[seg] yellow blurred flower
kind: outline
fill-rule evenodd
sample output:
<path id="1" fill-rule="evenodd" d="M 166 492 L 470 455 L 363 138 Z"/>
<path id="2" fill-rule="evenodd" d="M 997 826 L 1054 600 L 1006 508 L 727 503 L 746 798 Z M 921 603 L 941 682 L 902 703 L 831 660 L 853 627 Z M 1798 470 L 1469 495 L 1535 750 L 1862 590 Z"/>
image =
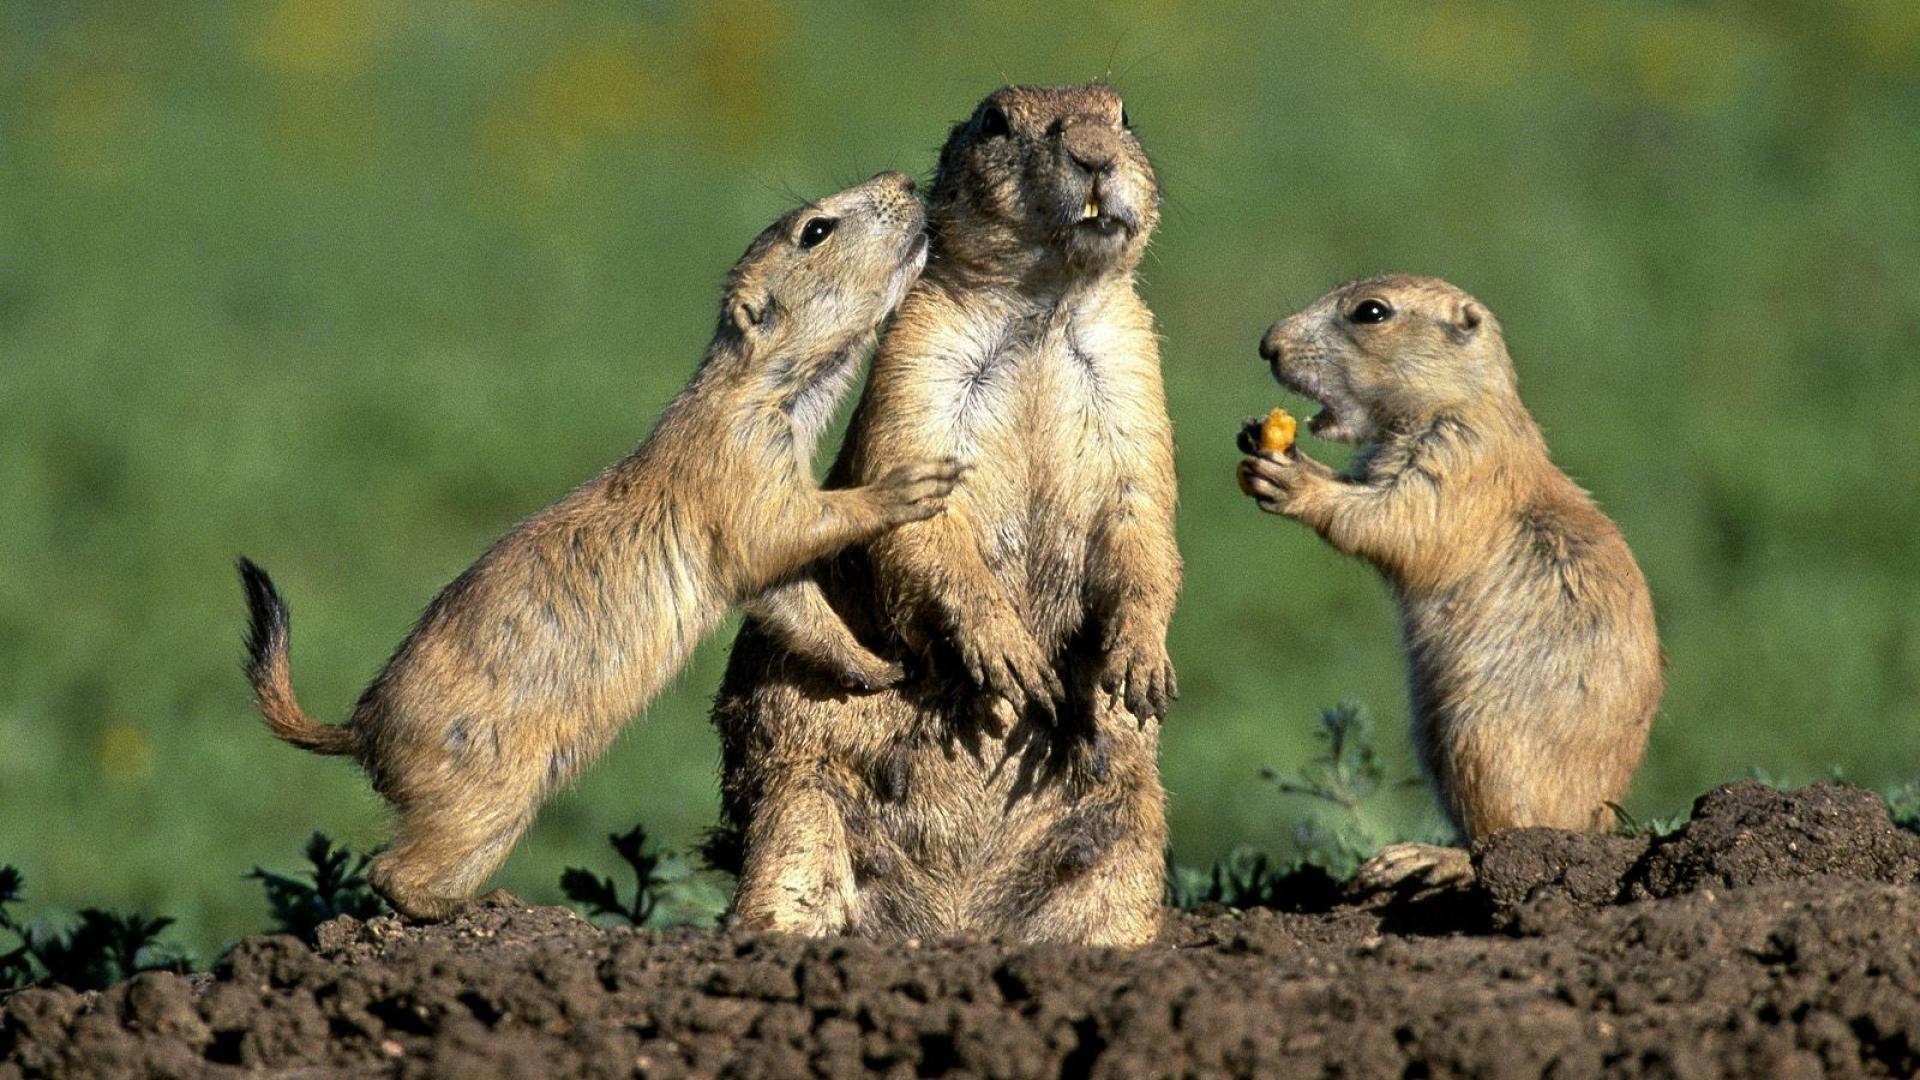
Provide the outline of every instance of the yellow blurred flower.
<path id="1" fill-rule="evenodd" d="M 1652 102 L 1665 107 L 1696 111 L 1709 111 L 1730 101 L 1739 89 L 1741 78 L 1760 46 L 1759 38 L 1733 20 L 1699 10 L 1647 10 L 1614 4 L 1587 8 L 1576 21 L 1568 39 L 1570 67 L 1601 95 Z"/>
<path id="2" fill-rule="evenodd" d="M 382 43 L 391 35 L 399 7 L 374 0 L 273 0 L 239 9 L 247 14 L 239 29 L 244 51 L 255 63 L 278 78 L 278 88 L 265 104 L 267 135 L 278 157 L 304 172 L 362 165 L 373 156 L 376 124 L 373 100 L 361 77 L 376 63 Z"/>
<path id="3" fill-rule="evenodd" d="M 51 144 L 55 162 L 69 174 L 97 183 L 107 183 L 124 178 L 136 162 L 130 145 L 151 102 L 146 89 L 130 71 L 119 67 L 89 67 L 52 73 L 42 90 L 44 134 Z"/>
<path id="4" fill-rule="evenodd" d="M 642 60 L 643 51 L 638 40 L 624 37 L 613 40 L 586 39 L 570 42 L 490 104 L 480 122 L 479 151 L 488 167 L 528 187 L 539 188 L 569 170 L 598 140 L 629 135 L 653 126 L 662 116 L 663 90 Z"/>
<path id="5" fill-rule="evenodd" d="M 572 142 L 583 142 L 594 137 L 631 132 L 642 125 L 655 90 L 648 70 L 642 65 L 637 41 L 591 41 L 576 44 L 537 74 L 532 83 L 533 106 L 544 127 L 556 137 Z"/>
<path id="6" fill-rule="evenodd" d="M 244 30 L 246 51 L 262 66 L 284 77 L 349 76 L 362 72 L 372 65 L 377 47 L 389 28 L 388 19 L 395 9 L 376 0 L 275 0 L 244 9 L 255 13 L 251 25 Z"/>
<path id="7" fill-rule="evenodd" d="M 774 126 L 775 94 L 768 75 L 778 71 L 777 43 L 787 38 L 782 8 L 746 0 L 719 0 L 699 6 L 693 27 L 694 78 L 700 92 L 700 104 L 713 115 L 713 124 L 702 125 L 701 133 L 733 152 L 748 152 L 762 142 L 763 136 Z"/>
<path id="8" fill-rule="evenodd" d="M 1375 4 L 1357 10 L 1363 13 L 1362 32 L 1375 47 L 1411 71 L 1467 97 L 1486 97 L 1511 86 L 1532 72 L 1537 50 L 1534 8 L 1512 4 L 1458 0 L 1454 2 Z"/>
<path id="9" fill-rule="evenodd" d="M 1920 4 L 1910 0 L 1848 0 L 1836 5 L 1859 53 L 1870 63 L 1893 74 L 1910 79 L 1920 78 Z"/>
<path id="10" fill-rule="evenodd" d="M 151 742 L 143 728 L 136 725 L 123 723 L 111 726 L 104 730 L 96 741 L 96 756 L 101 773 L 113 781 L 129 781 L 143 779 L 152 772 L 153 754 Z"/>
<path id="11" fill-rule="evenodd" d="M 1629 48 L 1640 93 L 1654 103 L 1690 110 L 1708 110 L 1728 100 L 1737 88 L 1743 63 L 1743 39 L 1737 27 L 1721 17 L 1697 11 L 1671 10 L 1658 13 L 1642 21 L 1633 34 Z"/>

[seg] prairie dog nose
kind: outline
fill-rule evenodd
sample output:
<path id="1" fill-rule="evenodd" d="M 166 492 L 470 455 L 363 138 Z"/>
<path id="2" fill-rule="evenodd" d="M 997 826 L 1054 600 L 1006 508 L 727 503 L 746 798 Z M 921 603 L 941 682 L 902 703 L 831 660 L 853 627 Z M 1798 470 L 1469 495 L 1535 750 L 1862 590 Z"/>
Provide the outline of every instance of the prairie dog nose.
<path id="1" fill-rule="evenodd" d="M 1112 172 L 1117 154 L 1114 141 L 1104 129 L 1085 123 L 1070 123 L 1061 132 L 1061 141 L 1064 152 L 1077 168 L 1091 175 L 1105 175 Z"/>
<path id="2" fill-rule="evenodd" d="M 1112 158 L 1107 155 L 1074 150 L 1069 150 L 1068 155 L 1071 161 L 1084 172 L 1095 175 L 1101 175 L 1110 172 L 1112 168 Z"/>
<path id="3" fill-rule="evenodd" d="M 909 174 L 898 171 L 890 171 L 876 174 L 870 182 L 890 182 L 905 194 L 910 195 L 914 194 L 917 185 L 914 177 Z"/>
<path id="4" fill-rule="evenodd" d="M 1259 353 L 1261 357 L 1270 363 L 1277 363 L 1282 357 L 1284 350 L 1281 337 L 1281 324 L 1274 324 L 1264 335 L 1259 346 Z"/>

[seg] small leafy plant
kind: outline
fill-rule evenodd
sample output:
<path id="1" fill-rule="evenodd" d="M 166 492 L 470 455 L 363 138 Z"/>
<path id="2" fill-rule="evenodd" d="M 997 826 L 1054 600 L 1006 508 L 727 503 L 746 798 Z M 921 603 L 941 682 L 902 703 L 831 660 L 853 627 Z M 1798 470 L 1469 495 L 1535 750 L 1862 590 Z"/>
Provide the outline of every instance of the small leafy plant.
<path id="1" fill-rule="evenodd" d="M 1318 734 L 1324 749 L 1289 776 L 1267 767 L 1260 774 L 1283 795 L 1308 799 L 1322 810 L 1293 827 L 1291 858 L 1241 847 L 1205 870 L 1168 861 L 1168 903 L 1187 909 L 1211 902 L 1235 908 L 1266 907 L 1301 910 L 1332 901 L 1342 883 L 1364 862 L 1394 838 L 1381 835 L 1369 822 L 1378 798 L 1389 788 L 1415 784 L 1416 780 L 1389 781 L 1374 748 L 1368 715 L 1357 705 L 1342 703 L 1321 712 Z"/>
<path id="2" fill-rule="evenodd" d="M 1743 773 L 1744 778 L 1781 791 L 1792 791 L 1816 781 L 1808 781 L 1803 774 L 1782 774 L 1773 772 L 1760 765 L 1749 765 Z M 1847 784 L 1844 767 L 1838 764 L 1830 764 L 1820 779 L 1830 783 Z"/>
<path id="3" fill-rule="evenodd" d="M 1889 807 L 1890 817 L 1896 826 L 1911 832 L 1920 833 L 1920 778 L 1887 789 L 1882 793 Z"/>
<path id="4" fill-rule="evenodd" d="M 644 925 L 657 905 L 659 888 L 663 883 L 657 874 L 662 855 L 645 851 L 646 835 L 643 827 L 637 825 L 625 834 L 610 834 L 608 842 L 632 870 L 636 878 L 635 896 L 630 905 L 622 901 L 611 877 L 598 877 L 584 868 L 569 867 L 562 873 L 561 889 L 571 901 L 585 906 L 591 916 L 612 918 L 633 926 Z"/>
<path id="5" fill-rule="evenodd" d="M 1298 860 L 1282 861 L 1268 853 L 1245 848 L 1237 848 L 1205 870 L 1175 863 L 1168 853 L 1168 903 L 1185 911 L 1210 903 L 1237 909 L 1282 906 L 1284 881 L 1300 866 Z"/>
<path id="6" fill-rule="evenodd" d="M 1669 815 L 1637 819 L 1620 804 L 1606 801 L 1605 805 L 1615 818 L 1615 834 L 1630 837 L 1644 836 L 1663 837 L 1676 832 L 1690 819 L 1686 812 Z"/>
<path id="7" fill-rule="evenodd" d="M 1415 784 L 1417 780 L 1388 781 L 1372 743 L 1370 718 L 1360 706 L 1343 702 L 1321 712 L 1319 737 L 1324 741 L 1324 751 L 1301 766 L 1291 777 L 1267 767 L 1260 773 L 1285 795 L 1305 797 L 1333 810 L 1331 825 L 1316 816 L 1295 827 L 1294 841 L 1305 864 L 1321 867 L 1336 880 L 1347 880 L 1362 863 L 1391 841 L 1368 824 L 1368 808 L 1384 788 Z"/>
<path id="8" fill-rule="evenodd" d="M 727 906 L 726 890 L 707 873 L 697 870 L 685 859 L 672 853 L 647 850 L 647 836 L 643 826 L 637 825 L 626 833 L 609 835 L 609 844 L 632 871 L 637 884 L 631 902 L 623 901 L 612 877 L 601 877 L 584 868 L 570 867 L 563 872 L 560 885 L 569 900 L 585 909 L 590 917 L 605 923 L 658 928 L 685 925 L 713 925 Z"/>
<path id="9" fill-rule="evenodd" d="M 321 924 L 343 914 L 364 920 L 387 912 L 387 907 L 370 886 L 364 873 L 372 857 L 371 853 L 356 856 L 345 847 L 335 848 L 330 838 L 316 830 L 305 844 L 304 853 L 310 867 L 308 880 L 276 874 L 256 865 L 245 877 L 260 881 L 272 912 L 275 929 L 310 941 Z"/>
<path id="10" fill-rule="evenodd" d="M 7 908 L 20 900 L 22 880 L 19 871 L 10 865 L 0 865 L 0 928 L 14 935 L 17 945 L 10 951 L 0 954 L 0 992 L 29 984 L 33 980 L 29 962 L 25 931 L 13 919 Z"/>
<path id="11" fill-rule="evenodd" d="M 92 908 L 79 911 L 78 924 L 64 931 L 50 931 L 38 925 L 22 925 L 5 909 L 21 899 L 23 876 L 12 866 L 0 866 L 0 928 L 16 936 L 16 947 L 0 956 L 0 990 L 9 990 L 44 982 L 59 983 L 81 989 L 101 989 L 146 970 L 186 971 L 190 960 L 183 954 L 158 940 L 159 936 L 174 920 L 164 917 L 153 918 Z"/>

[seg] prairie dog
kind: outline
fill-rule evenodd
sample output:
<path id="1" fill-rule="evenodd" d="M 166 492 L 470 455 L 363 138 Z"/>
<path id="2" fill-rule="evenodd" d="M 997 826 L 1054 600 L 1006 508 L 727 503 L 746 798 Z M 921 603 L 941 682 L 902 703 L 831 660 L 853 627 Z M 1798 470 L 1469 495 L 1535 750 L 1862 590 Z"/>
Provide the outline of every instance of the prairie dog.
<path id="1" fill-rule="evenodd" d="M 1135 292 L 1134 271 L 1157 222 L 1159 194 L 1152 168 L 1115 90 L 1098 85 L 1000 88 L 950 131 L 928 201 L 934 256 L 884 338 L 833 477 L 863 483 L 907 461 L 954 454 L 974 465 L 943 517 L 907 526 L 835 562 L 827 595 L 866 642 L 910 661 L 910 679 L 876 694 L 847 698 L 783 655 L 757 623 L 742 631 L 717 704 L 727 816 L 744 843 L 736 911 L 745 924 L 762 929 L 891 937 L 991 934 L 1017 939 L 1137 945 L 1155 935 L 1162 893 L 1165 828 L 1157 764 L 1158 722 L 1175 690 L 1164 638 L 1180 585 L 1172 444 L 1151 314 Z"/>
<path id="2" fill-rule="evenodd" d="M 691 384 L 665 410 L 652 434 L 628 457 L 508 533 L 436 597 L 342 726 L 314 723 L 296 705 L 288 664 L 288 612 L 264 571 L 241 560 L 251 616 L 247 673 L 272 733 L 305 750 L 356 757 L 397 813 L 396 840 L 372 865 L 370 881 L 397 910 L 419 919 L 442 919 L 459 910 L 504 859 L 546 797 L 590 763 L 681 667 L 692 647 L 736 605 L 747 604 L 789 646 L 824 666 L 836 683 L 884 685 L 898 670 L 858 646 L 815 589 L 795 584 L 815 561 L 902 524 L 937 515 L 963 471 L 952 458 L 929 454 L 849 490 L 821 491 L 811 479 L 812 446 L 880 323 L 915 281 L 927 258 L 923 216 L 908 176 L 892 172 L 788 213 L 760 234 L 727 276 L 718 329 Z"/>
<path id="3" fill-rule="evenodd" d="M 1400 608 L 1409 662 L 1414 740 L 1424 769 L 1453 824 L 1470 840 L 1494 830 L 1527 825 L 1592 830 L 1605 828 L 1641 757 L 1662 692 L 1662 661 L 1649 589 L 1617 526 L 1552 462 L 1537 426 L 1522 402 L 1500 324 L 1482 303 L 1443 280 L 1388 275 L 1347 284 L 1267 331 L 1260 348 L 1281 385 L 1322 405 L 1308 426 L 1318 436 L 1363 447 L 1347 476 L 1297 452 L 1259 452 L 1251 421 L 1241 437 L 1240 485 L 1262 509 L 1309 524 L 1339 551 L 1368 560 L 1392 583 Z M 1386 855 L 1373 872 L 1463 870 L 1462 852 L 1443 855 L 1416 845 Z"/>

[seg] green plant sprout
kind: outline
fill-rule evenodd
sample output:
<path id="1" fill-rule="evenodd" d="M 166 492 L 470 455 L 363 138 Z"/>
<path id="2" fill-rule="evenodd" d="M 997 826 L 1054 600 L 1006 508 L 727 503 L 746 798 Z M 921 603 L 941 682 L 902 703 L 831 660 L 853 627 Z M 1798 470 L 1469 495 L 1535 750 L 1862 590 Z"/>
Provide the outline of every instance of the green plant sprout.
<path id="1" fill-rule="evenodd" d="M 382 914 L 389 910 L 368 883 L 364 873 L 372 857 L 369 853 L 355 857 L 345 846 L 337 849 L 325 834 L 315 831 L 305 845 L 304 854 L 310 866 L 309 880 L 283 876 L 256 866 L 244 877 L 260 881 L 266 894 L 276 930 L 310 941 L 321 924 L 343 914 L 364 920 Z"/>
<path id="2" fill-rule="evenodd" d="M 647 850 L 647 836 L 643 826 L 637 825 L 626 833 L 609 835 L 609 844 L 634 873 L 636 884 L 632 902 L 623 901 L 612 877 L 601 877 L 584 868 L 570 867 L 563 872 L 560 885 L 568 900 L 585 908 L 589 917 L 605 923 L 650 928 L 691 925 L 713 925 L 725 909 L 729 892 L 710 874 L 695 869 L 686 859 L 671 853 Z"/>
<path id="3" fill-rule="evenodd" d="M 0 955 L 0 992 L 42 983 L 57 983 L 80 989 L 102 989 L 142 971 L 157 970 L 183 972 L 189 969 L 189 958 L 158 940 L 158 935 L 175 921 L 168 917 L 152 918 L 94 908 L 81 910 L 78 925 L 63 931 L 50 931 L 38 925 L 21 925 L 5 908 L 21 900 L 23 876 L 12 866 L 0 866 L 0 928 L 13 933 L 19 942 L 14 949 Z"/>
<path id="4" fill-rule="evenodd" d="M 1313 817 L 1294 827 L 1294 841 L 1303 863 L 1320 867 L 1337 880 L 1347 880 L 1362 863 L 1391 841 L 1368 824 L 1368 810 L 1383 789 L 1418 784 L 1417 778 L 1388 781 L 1374 746 L 1370 720 L 1364 708 L 1346 701 L 1321 711 L 1319 737 L 1323 742 L 1323 752 L 1304 763 L 1291 777 L 1270 768 L 1261 769 L 1261 776 L 1274 784 L 1281 794 L 1309 799 L 1334 811 L 1331 825 Z"/>

